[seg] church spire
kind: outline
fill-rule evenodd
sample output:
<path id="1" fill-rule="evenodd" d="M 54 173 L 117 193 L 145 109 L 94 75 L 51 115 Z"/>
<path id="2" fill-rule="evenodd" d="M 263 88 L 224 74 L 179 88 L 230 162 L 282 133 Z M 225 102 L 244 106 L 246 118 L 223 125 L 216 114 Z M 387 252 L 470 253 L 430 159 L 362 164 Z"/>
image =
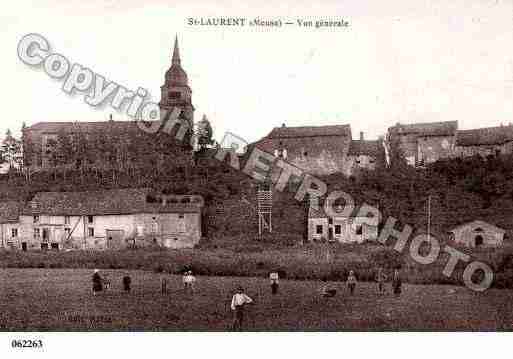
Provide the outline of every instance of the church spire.
<path id="1" fill-rule="evenodd" d="M 172 64 L 175 65 L 180 65 L 180 57 L 178 44 L 178 40 L 177 35 L 175 35 L 174 52 L 173 50 L 172 60 Z"/>

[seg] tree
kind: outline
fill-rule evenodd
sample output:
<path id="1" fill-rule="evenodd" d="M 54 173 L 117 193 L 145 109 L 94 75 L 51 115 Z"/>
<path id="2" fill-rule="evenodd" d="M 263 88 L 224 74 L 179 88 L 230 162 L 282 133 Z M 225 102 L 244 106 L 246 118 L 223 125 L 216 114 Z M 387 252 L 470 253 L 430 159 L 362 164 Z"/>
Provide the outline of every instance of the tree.
<path id="1" fill-rule="evenodd" d="M 12 136 L 10 129 L 8 129 L 5 136 L 0 149 L 0 159 L 1 163 L 7 163 L 9 167 L 9 170 L 22 167 L 23 156 L 22 155 L 22 144 L 20 140 Z"/>
<path id="2" fill-rule="evenodd" d="M 213 134 L 213 130 L 209 121 L 204 114 L 202 120 L 197 123 L 197 127 L 196 132 L 197 141 L 200 151 L 214 144 L 214 140 L 212 138 Z"/>

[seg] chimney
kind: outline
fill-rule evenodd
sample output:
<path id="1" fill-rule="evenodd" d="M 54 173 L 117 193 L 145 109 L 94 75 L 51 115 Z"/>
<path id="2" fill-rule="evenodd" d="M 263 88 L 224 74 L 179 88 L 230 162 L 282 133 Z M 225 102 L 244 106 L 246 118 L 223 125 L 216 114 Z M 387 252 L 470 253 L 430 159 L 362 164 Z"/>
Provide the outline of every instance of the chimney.
<path id="1" fill-rule="evenodd" d="M 364 132 L 362 131 L 360 131 L 360 141 L 363 141 L 364 139 Z"/>

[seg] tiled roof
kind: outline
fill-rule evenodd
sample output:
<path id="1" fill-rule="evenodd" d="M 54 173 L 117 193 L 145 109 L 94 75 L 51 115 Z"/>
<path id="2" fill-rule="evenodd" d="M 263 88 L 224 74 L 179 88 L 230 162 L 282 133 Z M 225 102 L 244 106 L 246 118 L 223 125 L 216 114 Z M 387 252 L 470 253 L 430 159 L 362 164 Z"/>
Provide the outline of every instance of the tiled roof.
<path id="1" fill-rule="evenodd" d="M 370 141 L 368 140 L 352 140 L 350 146 L 348 155 L 365 155 L 377 157 L 381 153 L 385 150 L 384 149 L 381 141 L 375 140 Z"/>
<path id="2" fill-rule="evenodd" d="M 272 130 L 267 137 L 272 139 L 277 138 L 309 137 L 330 136 L 342 136 L 351 137 L 351 132 L 350 125 L 333 125 L 329 126 L 315 126 L 293 127 L 277 127 Z"/>
<path id="3" fill-rule="evenodd" d="M 0 202 L 0 223 L 5 223 L 14 222 L 18 221 L 19 215 L 19 213 L 23 205 L 21 202 L 13 201 L 6 201 L 4 202 Z"/>
<path id="4" fill-rule="evenodd" d="M 487 145 L 502 144 L 506 142 L 513 141 L 513 126 L 502 126 L 485 128 L 466 130 L 461 130 L 457 132 L 456 141 L 456 146 L 464 146 Z"/>
<path id="5" fill-rule="evenodd" d="M 80 192 L 39 192 L 34 197 L 23 209 L 23 214 L 30 215 L 38 214 L 47 215 L 67 215 L 71 216 L 92 215 L 114 215 L 121 214 L 154 213 L 195 212 L 199 212 L 203 204 L 201 197 L 193 196 L 199 200 L 194 203 L 171 203 L 171 201 L 165 204 L 154 202 L 148 202 L 148 197 L 152 192 L 148 189 L 115 189 L 113 190 L 90 191 Z"/>
<path id="6" fill-rule="evenodd" d="M 457 121 L 446 121 L 444 122 L 418 123 L 412 124 L 398 124 L 390 128 L 389 127 L 389 131 L 394 133 L 401 134 L 415 134 L 421 136 L 451 136 L 455 134 L 457 130 L 458 126 Z"/>

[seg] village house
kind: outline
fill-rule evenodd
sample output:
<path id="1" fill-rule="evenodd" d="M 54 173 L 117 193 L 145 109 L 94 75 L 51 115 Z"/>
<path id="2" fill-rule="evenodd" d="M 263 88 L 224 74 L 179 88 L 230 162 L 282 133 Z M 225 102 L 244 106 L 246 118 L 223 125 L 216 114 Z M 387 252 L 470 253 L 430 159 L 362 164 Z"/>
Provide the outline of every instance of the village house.
<path id="1" fill-rule="evenodd" d="M 348 158 L 349 164 L 348 168 L 349 170 L 347 174 L 350 175 L 354 173 L 358 169 L 374 170 L 379 166 L 383 165 L 385 161 L 385 150 L 383 140 L 364 140 L 364 136 L 363 132 L 360 132 L 360 139 L 351 141 L 348 153 Z"/>
<path id="2" fill-rule="evenodd" d="M 318 175 L 326 175 L 339 172 L 344 173 L 349 173 L 349 163 L 347 159 L 350 144 L 352 139 L 350 126 L 348 125 L 293 127 L 288 127 L 283 124 L 282 127 L 276 127 L 265 137 L 255 143 L 256 147 L 285 160 L 289 163 L 311 174 Z"/>
<path id="3" fill-rule="evenodd" d="M 456 141 L 455 152 L 457 157 L 467 157 L 477 155 L 485 157 L 490 155 L 495 156 L 505 154 L 513 153 L 513 125 L 511 125 L 465 130 L 458 130 L 456 137 Z"/>
<path id="4" fill-rule="evenodd" d="M 20 232 L 19 231 L 19 212 L 22 206 L 22 202 L 12 201 L 6 201 L 4 202 L 0 202 L 0 238 L 1 248 L 5 249 L 16 248 L 18 241 Z"/>
<path id="5" fill-rule="evenodd" d="M 310 205 L 308 212 L 308 241 L 334 241 L 342 243 L 361 243 L 365 241 L 373 241 L 377 239 L 378 235 L 378 228 L 377 224 L 373 224 L 372 218 L 351 216 L 352 217 L 336 216 L 329 216 L 325 211 L 324 206 L 320 206 Z"/>
<path id="6" fill-rule="evenodd" d="M 198 243 L 201 237 L 201 221 L 203 202 L 202 196 L 182 195 L 152 196 L 149 189 L 118 189 L 80 192 L 39 192 L 22 208 L 19 219 L 17 239 L 12 247 L 24 250 L 40 249 L 44 250 L 49 249 L 59 250 L 64 249 L 119 249 L 129 247 L 157 246 L 176 249 L 183 248 L 191 248 Z"/>
<path id="7" fill-rule="evenodd" d="M 460 225 L 449 231 L 450 237 L 454 242 L 470 247 L 493 246 L 495 247 L 502 246 L 504 240 L 505 230 L 486 222 L 479 220 L 475 220 Z"/>
<path id="8" fill-rule="evenodd" d="M 398 124 L 388 129 L 387 140 L 388 145 L 397 144 L 409 165 L 414 166 L 422 166 L 426 164 L 435 162 L 440 159 L 453 157 L 454 151 L 455 139 L 458 126 L 457 121 L 447 121 L 445 122 L 419 123 L 413 124 Z"/>

